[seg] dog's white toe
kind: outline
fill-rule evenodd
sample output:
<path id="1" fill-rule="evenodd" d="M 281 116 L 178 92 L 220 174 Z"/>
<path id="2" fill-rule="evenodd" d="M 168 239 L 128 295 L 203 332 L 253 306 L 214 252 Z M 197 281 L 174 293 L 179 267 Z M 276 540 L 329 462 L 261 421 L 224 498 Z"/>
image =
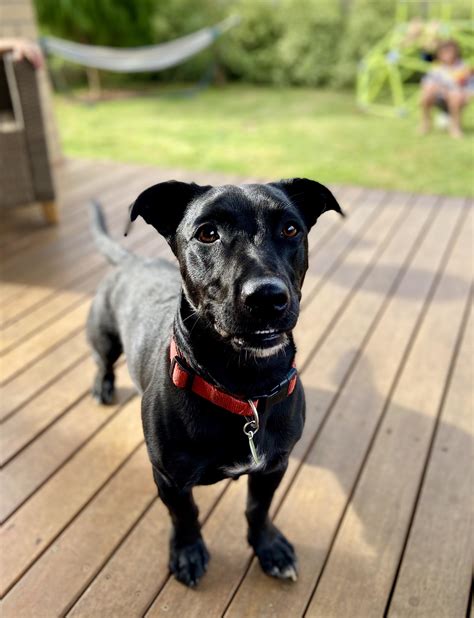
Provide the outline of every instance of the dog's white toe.
<path id="1" fill-rule="evenodd" d="M 296 582 L 298 578 L 296 570 L 294 566 L 287 566 L 284 570 L 280 570 L 276 565 L 271 569 L 270 574 L 272 576 L 281 579 L 288 579 Z"/>
<path id="2" fill-rule="evenodd" d="M 296 570 L 294 566 L 289 566 L 283 570 L 279 576 L 283 579 L 289 579 L 296 582 L 298 578 Z"/>

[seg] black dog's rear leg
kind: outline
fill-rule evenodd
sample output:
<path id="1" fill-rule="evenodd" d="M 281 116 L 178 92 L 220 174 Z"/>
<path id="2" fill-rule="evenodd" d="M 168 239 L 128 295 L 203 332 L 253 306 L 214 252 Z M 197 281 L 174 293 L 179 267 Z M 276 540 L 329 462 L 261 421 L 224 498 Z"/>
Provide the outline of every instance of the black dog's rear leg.
<path id="1" fill-rule="evenodd" d="M 114 364 L 120 356 L 122 352 L 122 345 L 119 337 L 110 327 L 112 320 L 103 307 L 102 298 L 96 298 L 90 312 L 87 324 L 87 333 L 89 342 L 93 350 L 93 356 L 98 368 L 92 389 L 92 394 L 95 400 L 102 404 L 109 404 L 113 402 L 115 381 L 114 368 Z"/>
<path id="2" fill-rule="evenodd" d="M 168 510 L 172 519 L 173 529 L 170 541 L 170 553 L 169 568 L 178 580 L 188 586 L 194 587 L 206 571 L 209 559 L 209 554 L 202 538 L 198 518 L 198 509 L 194 501 L 191 490 L 181 490 L 171 484 L 153 467 L 154 480 L 158 488 L 158 494 Z"/>
<path id="3" fill-rule="evenodd" d="M 248 483 L 248 495 L 246 513 L 248 524 L 248 542 L 253 548 L 265 573 L 274 577 L 296 580 L 297 575 L 296 564 L 296 557 L 293 546 L 270 520 L 268 514 L 274 493 L 279 485 L 287 467 L 267 474 L 258 472 L 249 474 Z"/>
<path id="4" fill-rule="evenodd" d="M 122 346 L 118 336 L 103 332 L 96 334 L 92 343 L 93 347 L 93 355 L 98 367 L 92 390 L 92 394 L 95 400 L 102 404 L 112 404 L 115 390 L 115 381 L 114 364 L 120 356 L 122 352 Z"/>

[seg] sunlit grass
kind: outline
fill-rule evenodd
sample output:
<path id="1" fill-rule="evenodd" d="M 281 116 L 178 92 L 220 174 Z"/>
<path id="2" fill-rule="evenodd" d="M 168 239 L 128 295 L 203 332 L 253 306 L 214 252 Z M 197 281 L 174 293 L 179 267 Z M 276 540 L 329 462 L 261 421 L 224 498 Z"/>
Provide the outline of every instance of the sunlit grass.
<path id="1" fill-rule="evenodd" d="M 352 94 L 308 89 L 280 89 L 233 85 L 206 90 L 193 97 L 163 95 L 163 90 L 150 91 L 144 96 L 86 105 L 56 96 L 56 109 L 66 155 L 145 163 L 200 171 L 213 170 L 267 178 L 306 176 L 325 182 L 357 184 L 363 186 L 441 194 L 470 195 L 474 193 L 473 181 L 474 109 L 470 108 L 465 118 L 466 136 L 463 140 L 454 140 L 439 130 L 425 137 L 416 135 L 416 119 L 390 119 L 362 114 L 356 109 Z"/>

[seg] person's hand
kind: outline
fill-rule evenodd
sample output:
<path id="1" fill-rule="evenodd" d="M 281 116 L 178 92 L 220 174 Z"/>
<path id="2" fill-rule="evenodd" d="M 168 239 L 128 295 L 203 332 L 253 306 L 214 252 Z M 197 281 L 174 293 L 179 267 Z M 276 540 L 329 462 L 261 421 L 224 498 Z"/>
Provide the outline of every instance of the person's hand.
<path id="1" fill-rule="evenodd" d="M 36 43 L 23 39 L 18 39 L 15 46 L 12 51 L 15 60 L 27 59 L 36 69 L 42 68 L 44 61 L 42 52 L 40 48 Z"/>
<path id="2" fill-rule="evenodd" d="M 35 43 L 25 39 L 16 39 L 0 40 L 0 51 L 12 51 L 14 60 L 26 59 L 37 69 L 42 68 L 44 61 L 42 52 L 39 46 Z"/>

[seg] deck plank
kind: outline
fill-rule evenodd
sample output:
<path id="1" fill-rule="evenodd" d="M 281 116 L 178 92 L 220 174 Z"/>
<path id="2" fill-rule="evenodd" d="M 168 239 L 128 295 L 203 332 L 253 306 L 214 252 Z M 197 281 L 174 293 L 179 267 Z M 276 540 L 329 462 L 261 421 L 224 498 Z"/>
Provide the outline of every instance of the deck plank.
<path id="1" fill-rule="evenodd" d="M 58 226 L 42 229 L 43 236 L 37 235 L 25 234 L 23 242 L 19 240 L 14 243 L 15 251 L 8 249 L 9 256 L 3 261 L 1 271 L 3 282 L 1 288 L 2 294 L 8 301 L 9 287 L 8 281 L 15 282 L 14 275 L 25 275 L 25 267 L 30 275 L 47 271 L 51 260 L 60 256 L 61 248 L 65 257 L 64 248 L 79 246 L 87 226 L 86 211 L 87 203 L 91 196 L 100 195 L 103 201 L 109 200 L 112 202 L 120 196 L 120 191 L 116 182 L 116 172 L 110 170 L 106 175 L 102 176 L 94 174 L 89 180 L 85 179 L 84 185 L 76 195 L 68 194 L 65 212 L 72 213 Z M 124 174 L 126 180 L 128 175 Z"/>
<path id="2" fill-rule="evenodd" d="M 21 454 L 4 467 L 0 473 L 2 492 L 2 499 L 0 505 L 0 521 L 4 521 L 71 457 L 86 442 L 106 425 L 110 420 L 131 398 L 135 393 L 135 389 L 129 376 L 127 366 L 123 364 L 117 369 L 116 380 L 119 385 L 113 405 L 95 407 L 87 396 L 82 399 L 47 429 L 40 437 L 24 448 Z"/>
<path id="3" fill-rule="evenodd" d="M 73 199 L 68 195 L 67 211 L 74 214 L 56 230 L 54 238 L 42 244 L 29 244 L 20 255 L 14 255 L 2 266 L 2 275 L 11 278 L 24 274 L 25 267 L 33 267 L 33 271 L 29 270 L 29 274 L 33 277 L 49 271 L 57 262 L 72 261 L 77 253 L 85 253 L 85 248 L 92 243 L 89 233 L 88 202 L 94 196 L 101 200 L 105 211 L 111 215 L 115 212 L 117 220 L 113 224 L 119 223 L 123 226 L 127 213 L 127 200 L 131 201 L 139 190 L 151 180 L 151 176 L 141 176 L 137 178 L 133 170 L 123 170 L 123 182 L 126 187 L 117 185 L 116 178 L 117 172 L 111 169 L 105 177 L 93 175 L 89 181 L 85 183 L 80 195 Z M 120 221 L 120 212 L 123 216 Z"/>
<path id="4" fill-rule="evenodd" d="M 32 399 L 16 413 L 5 420 L 0 433 L 0 462 L 2 466 L 15 457 L 18 453 L 71 407 L 75 404 L 89 392 L 95 373 L 95 368 L 91 356 L 87 355 L 84 359 L 63 373 L 58 380 L 51 384 Z M 84 338 L 83 333 L 79 335 Z"/>
<path id="5" fill-rule="evenodd" d="M 21 372 L 26 370 L 30 366 L 37 360 L 46 354 L 48 350 L 54 347 L 62 341 L 67 338 L 74 335 L 80 328 L 82 331 L 88 314 L 90 302 L 87 298 L 85 301 L 79 303 L 72 311 L 62 315 L 58 320 L 33 335 L 21 344 L 11 350 L 1 358 L 0 365 L 0 371 L 3 379 L 1 384 L 5 384 Z"/>
<path id="6" fill-rule="evenodd" d="M 88 274 L 103 263 L 103 258 L 93 247 L 92 236 L 88 230 L 87 202 L 85 200 L 81 206 L 82 225 L 84 229 L 83 240 L 69 251 L 67 239 L 65 243 L 65 251 L 56 255 L 55 267 L 39 262 L 36 267 L 30 265 L 21 270 L 22 278 L 19 280 L 10 275 L 13 279 L 13 283 L 3 282 L 2 287 L 2 295 L 5 299 L 2 314 L 2 320 L 7 324 L 25 313 L 59 288 L 69 286 L 86 274 Z M 125 220 L 126 207 L 136 192 L 131 193 L 129 198 L 122 190 L 121 197 L 116 204 L 117 212 L 122 213 L 112 219 L 111 232 L 120 236 L 123 231 Z M 157 236 L 157 244 L 164 244 L 164 241 Z M 8 273 L 3 273 L 4 279 Z M 140 231 L 140 235 L 144 234 L 144 231 Z"/>
<path id="7" fill-rule="evenodd" d="M 387 209 L 383 214 L 381 207 L 371 214 L 370 227 L 360 239 L 351 247 L 346 259 L 327 271 L 325 280 L 314 280 L 314 274 L 322 269 L 327 258 L 324 254 L 319 265 L 318 255 L 310 267 L 305 283 L 302 306 L 304 312 L 308 303 L 312 304 L 316 298 L 320 308 L 317 320 L 312 320 L 302 328 L 296 330 L 295 338 L 298 350 L 298 363 L 300 370 L 306 366 L 321 344 L 322 340 L 330 331 L 331 326 L 338 318 L 337 310 L 344 308 L 353 295 L 357 291 L 392 239 L 393 235 L 409 211 L 411 200 L 399 200 L 395 193 L 385 201 Z"/>
<path id="8" fill-rule="evenodd" d="M 468 605 L 472 572 L 472 484 L 473 480 L 472 467 L 473 436 L 472 415 L 473 389 L 474 327 L 471 304 L 471 311 L 442 412 L 419 502 L 388 614 L 390 618 L 402 618 L 408 615 L 412 618 L 430 618 L 434 616 L 465 617 Z"/>
<path id="9" fill-rule="evenodd" d="M 136 396 L 129 404 L 125 405 L 111 421 L 71 459 L 29 500 L 8 520 L 0 535 L 4 556 L 2 563 L 0 589 L 3 593 L 13 585 L 32 563 L 48 546 L 94 494 L 108 479 L 122 462 L 143 440 L 139 402 Z"/>
<path id="10" fill-rule="evenodd" d="M 146 450 L 143 446 L 130 457 L 119 471 L 95 498 L 87 509 L 72 523 L 70 528 L 48 550 L 42 559 L 35 564 L 6 597 L 3 602 L 2 613 L 3 618 L 28 618 L 32 616 L 54 616 L 63 615 L 79 592 L 84 589 L 102 563 L 104 554 L 110 554 L 123 536 L 127 534 L 138 516 L 155 498 L 155 490 L 146 454 Z"/>
<path id="11" fill-rule="evenodd" d="M 33 364 L 25 372 L 21 373 L 1 388 L 0 417 L 4 421 L 19 411 L 47 388 L 53 387 L 50 393 L 54 393 L 54 382 L 60 378 L 63 374 L 85 359 L 88 352 L 88 348 L 84 332 L 80 331 L 75 335 L 70 337 L 48 352 Z"/>
<path id="12" fill-rule="evenodd" d="M 452 356 L 445 350 L 453 350 L 460 330 L 470 286 L 465 270 L 472 246 L 467 224 L 463 229 L 436 290 L 429 310 L 417 336 L 378 431 L 367 461 L 345 514 L 315 594 L 307 610 L 307 615 L 326 617 L 345 615 L 379 616 L 383 614 L 412 512 L 419 483 Z"/>
<path id="13" fill-rule="evenodd" d="M 0 332 L 0 344 L 1 356 L 4 357 L 21 343 L 30 338 L 32 334 L 65 315 L 82 301 L 89 298 L 107 271 L 109 265 L 101 255 L 96 267 L 90 269 L 90 263 L 83 277 L 77 278 L 77 271 L 71 270 L 74 274 L 74 285 L 70 288 L 66 285 L 64 289 L 53 291 L 39 304 L 33 304 L 28 312 L 23 311 L 23 315 L 12 321 Z M 156 257 L 161 256 L 166 252 L 166 244 L 158 242 L 154 235 L 145 233 L 134 238 L 127 248 L 133 250 L 139 248 L 141 253 L 150 253 Z M 31 304 L 31 298 L 26 300 Z"/>
<path id="14" fill-rule="evenodd" d="M 62 232 L 62 228 L 48 225 L 44 220 L 41 210 L 36 203 L 24 208 L 11 209 L 8 217 L 3 217 L 0 223 L 0 257 L 8 263 L 15 261 L 17 255 L 25 249 L 39 242 L 52 242 Z M 73 199 L 75 195 L 80 194 L 81 188 L 90 175 L 90 162 L 84 161 L 81 166 L 79 160 L 70 160 L 65 164 L 60 166 L 57 182 L 60 203 L 62 194 L 67 196 L 68 203 L 61 210 L 61 222 L 67 221 L 75 211 L 69 208 L 69 200 Z M 97 183 L 101 182 L 101 178 L 96 178 Z"/>
<path id="15" fill-rule="evenodd" d="M 142 616 L 150 604 L 149 591 L 157 591 L 168 579 L 168 561 L 167 542 L 170 532 L 170 523 L 169 516 L 163 504 L 157 500 L 132 532 L 109 560 L 68 614 L 70 618 L 89 617 L 99 614 L 105 617 L 115 618 L 119 616 Z M 200 513 L 201 520 L 205 522 L 216 502 L 228 487 L 229 483 L 224 481 L 213 486 L 196 488 L 195 497 Z M 140 564 L 139 575 L 137 579 L 137 564 Z"/>

